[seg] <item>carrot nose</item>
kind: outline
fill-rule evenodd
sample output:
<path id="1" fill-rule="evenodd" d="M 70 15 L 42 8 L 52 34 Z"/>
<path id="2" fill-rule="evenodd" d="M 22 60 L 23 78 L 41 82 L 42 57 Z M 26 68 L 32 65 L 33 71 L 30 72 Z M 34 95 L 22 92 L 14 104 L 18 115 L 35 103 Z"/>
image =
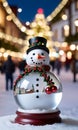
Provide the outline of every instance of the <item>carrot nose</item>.
<path id="1" fill-rule="evenodd" d="M 38 54 L 38 59 L 44 59 L 45 57 L 45 56 Z"/>

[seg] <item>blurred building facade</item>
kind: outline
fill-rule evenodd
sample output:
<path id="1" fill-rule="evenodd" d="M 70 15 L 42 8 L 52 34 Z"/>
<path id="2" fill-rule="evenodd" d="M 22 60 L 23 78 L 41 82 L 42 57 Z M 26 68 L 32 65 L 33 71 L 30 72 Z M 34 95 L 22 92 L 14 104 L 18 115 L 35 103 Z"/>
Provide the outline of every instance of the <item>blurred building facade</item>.
<path id="1" fill-rule="evenodd" d="M 11 11 L 12 10 L 16 17 L 17 15 L 17 7 L 15 6 L 11 6 L 11 9 L 10 11 L 5 0 L 5 3 L 2 2 L 2 0 L 0 0 L 0 57 L 1 58 L 3 59 L 4 56 L 6 58 L 8 54 L 13 55 L 11 56 L 16 56 L 18 58 L 20 57 L 19 54 L 13 52 L 20 52 L 21 47 L 22 49 L 23 44 L 21 43 L 22 39 L 21 41 L 22 38 L 24 40 L 26 36 L 26 34 L 21 31 L 13 21 L 12 18 L 13 17 L 15 17 L 10 14 Z M 7 49 L 6 45 L 4 45 L 5 42 L 5 44 L 8 43 L 8 47 Z M 7 7 L 7 9 L 9 13 L 7 13 L 5 8 Z M 20 39 L 20 45 L 18 40 L 18 39 Z M 17 51 L 15 50 L 16 48 L 17 50 Z M 3 41 L 3 44 L 1 44 L 2 43 Z M 11 48 L 12 50 L 9 49 Z M 2 5 L 4 4 L 4 6 Z"/>
<path id="2" fill-rule="evenodd" d="M 71 59 L 73 54 L 75 54 L 76 59 L 78 59 L 78 0 L 71 0 L 69 1 L 68 1 L 66 5 L 61 9 L 59 13 L 57 13 L 57 14 L 51 22 L 50 25 L 51 23 L 51 29 L 53 33 L 53 34 L 52 38 L 53 42 L 57 43 L 57 41 L 59 45 L 58 48 L 56 46 L 56 50 L 61 50 L 59 51 L 62 56 L 63 56 L 62 59 L 64 62 L 66 59 L 67 58 Z"/>

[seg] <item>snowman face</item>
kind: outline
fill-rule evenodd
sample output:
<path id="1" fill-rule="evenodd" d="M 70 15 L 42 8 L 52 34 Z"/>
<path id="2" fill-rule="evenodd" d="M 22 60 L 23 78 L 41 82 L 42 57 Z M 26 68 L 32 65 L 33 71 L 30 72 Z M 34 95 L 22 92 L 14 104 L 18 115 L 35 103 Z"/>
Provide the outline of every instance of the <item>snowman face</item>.
<path id="1" fill-rule="evenodd" d="M 31 51 L 27 54 L 26 60 L 27 64 L 31 66 L 37 66 L 44 65 L 44 64 L 48 65 L 50 60 L 49 61 L 49 56 L 47 52 L 41 49 L 35 49 Z"/>

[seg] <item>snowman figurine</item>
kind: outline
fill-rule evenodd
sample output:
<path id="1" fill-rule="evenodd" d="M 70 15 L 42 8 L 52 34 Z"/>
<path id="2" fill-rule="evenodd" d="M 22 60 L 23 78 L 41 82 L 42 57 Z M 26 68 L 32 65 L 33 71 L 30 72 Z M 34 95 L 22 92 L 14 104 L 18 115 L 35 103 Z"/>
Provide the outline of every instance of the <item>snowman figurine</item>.
<path id="1" fill-rule="evenodd" d="M 27 64 L 25 68 L 25 71 L 21 74 L 19 76 L 16 80 L 14 86 L 14 96 L 16 101 L 19 106 L 18 110 L 16 111 L 17 117 L 16 116 L 15 121 L 16 123 L 25 124 L 30 124 L 37 125 L 52 124 L 57 122 L 61 122 L 61 119 L 59 115 L 60 113 L 59 109 L 57 108 L 62 98 L 62 86 L 57 77 L 51 72 L 50 71 L 50 66 L 49 51 L 47 47 L 46 46 L 47 41 L 45 38 L 41 37 L 36 37 L 29 39 L 29 47 L 26 53 L 26 62 Z"/>

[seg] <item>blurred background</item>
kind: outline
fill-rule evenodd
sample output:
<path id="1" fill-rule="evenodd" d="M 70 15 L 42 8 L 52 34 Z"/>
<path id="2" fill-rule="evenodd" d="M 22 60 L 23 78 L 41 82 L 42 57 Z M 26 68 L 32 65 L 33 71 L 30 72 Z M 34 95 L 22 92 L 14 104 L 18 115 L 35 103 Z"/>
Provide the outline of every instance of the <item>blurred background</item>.
<path id="1" fill-rule="evenodd" d="M 75 83 L 76 79 L 76 76 L 78 72 L 78 0 L 58 0 L 54 3 L 53 1 L 47 2 L 43 0 L 44 1 L 35 1 L 37 0 L 32 1 L 30 0 L 27 2 L 24 0 L 21 1 L 17 0 L 18 1 L 12 0 L 0 0 L 0 71 L 2 71 L 1 68 L 2 65 L 6 59 L 8 55 L 11 55 L 13 60 L 18 68 L 18 63 L 24 59 L 25 59 L 26 53 L 27 48 L 28 50 L 28 40 L 33 37 L 36 36 L 41 36 L 47 39 L 47 47 L 49 48 L 50 54 L 49 52 L 50 62 L 53 70 L 57 68 L 57 61 L 59 64 L 59 60 L 61 64 L 61 68 L 65 68 L 66 72 L 70 69 L 73 74 L 73 80 Z M 59 72 L 60 70 L 60 64 L 58 70 Z"/>
<path id="2" fill-rule="evenodd" d="M 53 72 L 60 80 L 62 84 L 63 88 L 63 98 L 61 103 L 59 107 L 63 114 L 67 115 L 68 118 L 70 114 L 71 115 L 78 119 L 78 88 L 78 0 L 54 0 L 56 1 L 50 0 L 0 0 L 0 116 L 11 114 L 15 113 L 18 107 L 14 99 L 12 88 L 10 88 L 6 89 L 6 85 L 5 74 L 3 69 L 3 65 L 6 61 L 9 54 L 11 56 L 12 60 L 15 64 L 15 70 L 13 74 L 13 80 L 17 80 L 16 79 L 20 73 L 20 72 L 24 71 L 24 68 L 26 64 L 26 52 L 28 48 L 29 44 L 29 39 L 35 36 L 39 36 L 43 37 L 47 39 L 47 46 L 49 50 L 50 63 L 51 67 L 51 72 Z"/>

